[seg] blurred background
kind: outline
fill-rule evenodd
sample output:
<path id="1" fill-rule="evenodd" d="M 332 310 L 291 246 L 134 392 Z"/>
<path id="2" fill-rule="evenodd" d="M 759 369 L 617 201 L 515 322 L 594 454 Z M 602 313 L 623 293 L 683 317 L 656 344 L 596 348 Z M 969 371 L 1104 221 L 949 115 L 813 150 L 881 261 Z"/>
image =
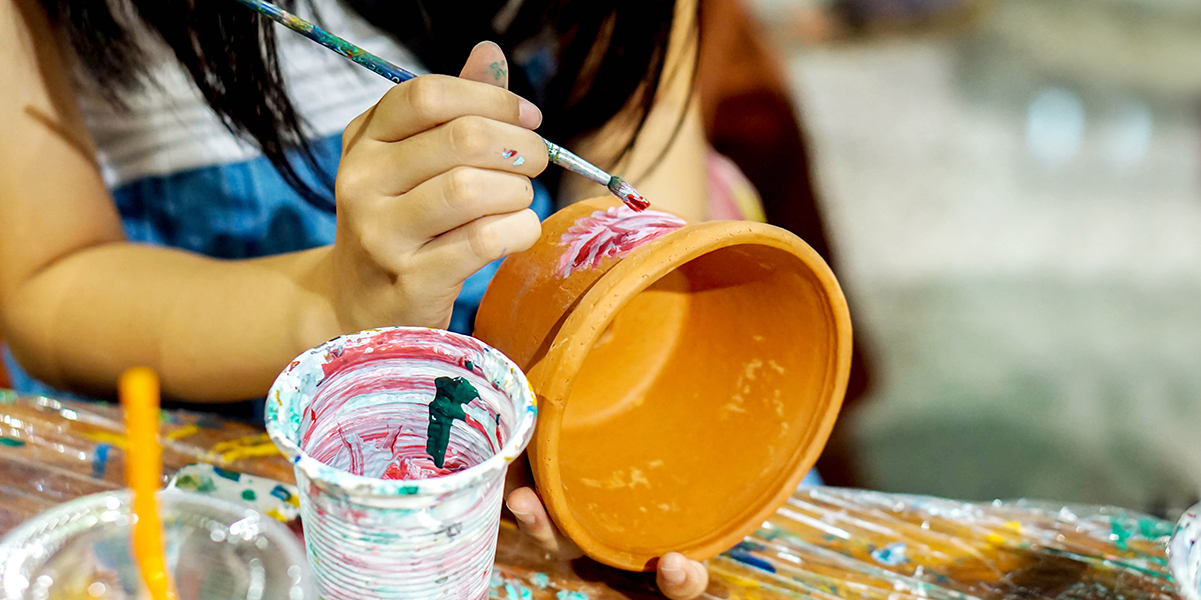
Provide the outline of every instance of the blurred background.
<path id="1" fill-rule="evenodd" d="M 871 385 L 849 403 L 835 440 L 839 466 L 827 469 L 838 482 L 885 490 L 980 500 L 1023 497 L 1116 504 L 1172 517 L 1197 500 L 1201 485 L 1201 104 L 1201 2 L 1190 0 L 746 0 L 743 7 L 779 71 L 802 130 L 809 175 L 798 168 L 786 175 L 810 181 L 830 253 L 850 299 Z"/>

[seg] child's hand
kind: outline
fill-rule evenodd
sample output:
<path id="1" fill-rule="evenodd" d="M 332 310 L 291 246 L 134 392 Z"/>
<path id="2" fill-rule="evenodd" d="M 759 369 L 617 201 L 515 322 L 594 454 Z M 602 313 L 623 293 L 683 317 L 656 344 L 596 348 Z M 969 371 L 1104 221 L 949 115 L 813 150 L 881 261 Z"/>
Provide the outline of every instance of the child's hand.
<path id="1" fill-rule="evenodd" d="M 549 552 L 579 556 L 580 552 L 571 542 L 559 534 L 549 517 L 540 499 L 531 487 L 521 487 L 508 494 L 506 505 L 516 518 L 520 529 L 535 539 Z M 702 563 L 688 559 L 679 553 L 672 552 L 665 555 L 660 559 L 657 566 L 656 581 L 661 592 L 671 600 L 692 600 L 702 595 L 708 587 L 708 572 Z"/>
<path id="2" fill-rule="evenodd" d="M 344 132 L 343 151 L 336 182 L 337 234 L 333 254 L 334 307 L 341 328 L 348 331 L 388 325 L 446 327 L 463 281 L 490 261 L 530 248 L 542 233 L 538 217 L 529 207 L 534 194 L 530 179 L 543 171 L 548 162 L 546 145 L 532 130 L 540 124 L 542 114 L 534 105 L 507 91 L 507 62 L 496 44 L 484 43 L 474 49 L 459 78 L 428 75 L 395 86 L 376 105 L 350 123 Z"/>

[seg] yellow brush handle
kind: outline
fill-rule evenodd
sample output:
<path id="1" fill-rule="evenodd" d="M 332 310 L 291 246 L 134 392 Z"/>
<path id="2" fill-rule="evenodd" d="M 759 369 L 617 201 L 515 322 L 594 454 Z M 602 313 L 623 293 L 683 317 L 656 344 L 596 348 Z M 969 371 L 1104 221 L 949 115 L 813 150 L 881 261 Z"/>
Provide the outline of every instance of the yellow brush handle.
<path id="1" fill-rule="evenodd" d="M 159 415 L 159 381 L 155 372 L 147 368 L 137 367 L 124 372 L 119 383 L 120 400 L 124 408 L 129 443 L 126 458 L 126 480 L 133 493 L 133 511 L 137 518 L 133 530 L 133 550 L 145 582 L 154 600 L 166 600 L 175 598 L 167 572 L 160 519 L 157 507 L 156 494 L 161 484 L 161 449 L 157 438 Z"/>

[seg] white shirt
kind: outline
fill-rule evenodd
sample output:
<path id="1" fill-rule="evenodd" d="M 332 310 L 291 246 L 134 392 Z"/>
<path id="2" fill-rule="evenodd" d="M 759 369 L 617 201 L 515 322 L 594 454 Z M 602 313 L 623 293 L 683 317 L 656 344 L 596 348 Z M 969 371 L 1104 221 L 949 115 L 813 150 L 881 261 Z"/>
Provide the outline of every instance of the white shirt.
<path id="1" fill-rule="evenodd" d="M 177 62 L 168 46 L 147 34 L 142 37 L 153 41 L 143 44 L 157 59 L 149 67 L 153 82 L 139 91 L 124 94 L 129 112 L 116 111 L 85 85 L 79 99 L 86 124 L 96 144 L 99 164 L 106 183 L 111 189 L 147 176 L 160 176 L 213 165 L 241 162 L 259 156 L 260 151 L 233 136 L 205 102 L 184 67 Z M 341 132 L 351 120 L 372 106 L 394 84 L 296 33 L 276 24 L 278 56 L 288 93 L 311 135 L 325 137 Z M 414 72 L 424 72 L 413 54 L 335 0 L 314 0 L 323 28 L 385 59 Z M 231 1 L 228 10 L 251 10 Z M 314 15 L 298 8 L 298 15 L 309 20 Z"/>

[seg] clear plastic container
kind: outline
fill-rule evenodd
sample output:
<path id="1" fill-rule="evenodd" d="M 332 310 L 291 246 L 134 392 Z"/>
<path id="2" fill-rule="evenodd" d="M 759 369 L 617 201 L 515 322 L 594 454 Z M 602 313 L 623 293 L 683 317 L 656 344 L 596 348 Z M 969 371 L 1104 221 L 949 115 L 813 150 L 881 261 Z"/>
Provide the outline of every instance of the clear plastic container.
<path id="1" fill-rule="evenodd" d="M 166 490 L 158 494 L 169 572 L 182 600 L 298 600 L 316 597 L 307 591 L 309 582 L 303 545 L 286 526 L 246 506 L 198 494 Z M 131 548 L 133 517 L 129 490 L 85 496 L 53 508 L 24 523 L 0 541 L 0 584 L 5 600 L 101 599 L 116 600 L 149 598 Z"/>

